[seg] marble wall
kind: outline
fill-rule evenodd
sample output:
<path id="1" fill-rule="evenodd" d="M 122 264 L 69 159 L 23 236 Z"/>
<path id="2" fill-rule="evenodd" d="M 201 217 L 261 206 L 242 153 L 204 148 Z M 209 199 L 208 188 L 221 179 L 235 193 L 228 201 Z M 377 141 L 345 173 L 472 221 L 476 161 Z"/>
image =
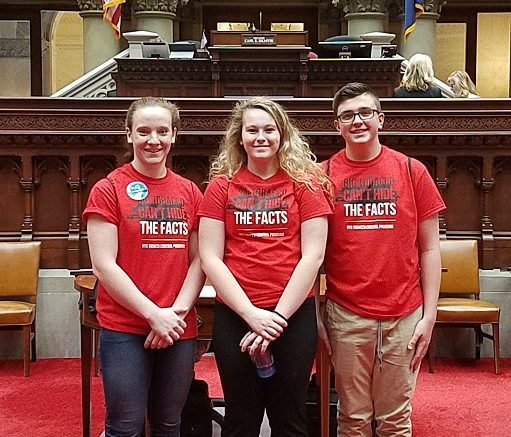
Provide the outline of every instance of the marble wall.
<path id="1" fill-rule="evenodd" d="M 30 96 L 31 92 L 30 63 L 30 29 L 28 21 L 0 20 L 0 96 Z"/>
<path id="2" fill-rule="evenodd" d="M 79 294 L 73 287 L 74 276 L 70 275 L 68 270 L 54 269 L 40 270 L 38 289 L 36 317 L 37 337 L 37 356 L 41 358 L 60 357 L 78 357 L 80 353 L 80 324 L 78 306 Z M 0 331 L 0 359 L 11 358 L 22 358 L 22 338 L 21 331 Z"/>

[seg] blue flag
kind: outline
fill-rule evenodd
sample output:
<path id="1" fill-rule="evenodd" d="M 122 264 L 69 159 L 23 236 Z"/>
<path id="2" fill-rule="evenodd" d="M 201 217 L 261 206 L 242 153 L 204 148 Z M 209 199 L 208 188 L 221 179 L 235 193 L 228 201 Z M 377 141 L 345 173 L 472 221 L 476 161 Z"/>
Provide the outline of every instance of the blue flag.
<path id="1" fill-rule="evenodd" d="M 405 4 L 404 22 L 405 34 L 405 41 L 407 41 L 410 35 L 415 28 L 416 24 L 416 20 L 424 11 L 424 0 L 404 0 Z"/>

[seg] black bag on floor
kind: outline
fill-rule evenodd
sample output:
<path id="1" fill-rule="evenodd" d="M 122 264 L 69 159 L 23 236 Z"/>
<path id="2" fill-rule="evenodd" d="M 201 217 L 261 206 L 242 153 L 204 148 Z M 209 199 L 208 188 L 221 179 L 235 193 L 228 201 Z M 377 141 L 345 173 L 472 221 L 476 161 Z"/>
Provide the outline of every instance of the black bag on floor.
<path id="1" fill-rule="evenodd" d="M 316 374 L 313 374 L 309 383 L 306 404 L 306 409 L 309 437 L 314 437 L 318 436 L 318 431 L 319 423 L 317 401 Z M 329 425 L 329 436 L 334 437 L 337 435 L 337 409 L 338 397 L 334 386 L 334 382 L 331 381 L 329 406 L 330 404 Z"/>
<path id="2" fill-rule="evenodd" d="M 211 400 L 209 396 L 207 381 L 193 379 L 191 385 L 189 393 L 184 407 L 182 411 L 180 433 L 180 437 L 212 437 L 212 415 L 213 409 Z"/>

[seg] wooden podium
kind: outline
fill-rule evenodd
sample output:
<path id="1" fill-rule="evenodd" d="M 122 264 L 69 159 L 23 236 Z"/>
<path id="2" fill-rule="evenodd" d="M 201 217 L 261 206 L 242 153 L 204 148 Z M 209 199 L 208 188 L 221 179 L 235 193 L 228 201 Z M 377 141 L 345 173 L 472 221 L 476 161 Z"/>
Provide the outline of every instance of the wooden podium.
<path id="1" fill-rule="evenodd" d="M 305 97 L 307 92 L 307 57 L 311 47 L 304 46 L 213 46 L 209 48 L 212 60 L 212 80 L 214 96 L 231 96 L 264 95 Z"/>
<path id="2" fill-rule="evenodd" d="M 243 35 L 252 34 L 256 35 L 259 34 L 268 34 L 266 33 L 274 34 L 276 38 L 276 46 L 283 46 L 289 45 L 300 46 L 308 46 L 308 31 L 260 31 L 256 32 L 244 31 L 216 31 L 212 30 L 210 33 L 210 41 L 212 46 L 226 45 L 235 46 L 241 46 L 243 42 Z"/>

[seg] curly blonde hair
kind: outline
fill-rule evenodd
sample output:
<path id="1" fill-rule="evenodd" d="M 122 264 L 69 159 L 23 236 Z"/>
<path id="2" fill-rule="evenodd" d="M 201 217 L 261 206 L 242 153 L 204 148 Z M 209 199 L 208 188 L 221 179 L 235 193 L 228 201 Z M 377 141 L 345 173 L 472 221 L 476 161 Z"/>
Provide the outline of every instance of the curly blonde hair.
<path id="1" fill-rule="evenodd" d="M 460 98 L 468 98 L 469 94 L 478 95 L 476 88 L 469 75 L 465 71 L 457 70 L 452 72 L 449 76 L 447 81 L 454 93 L 455 97 Z"/>
<path id="2" fill-rule="evenodd" d="M 242 142 L 242 131 L 245 111 L 252 109 L 260 109 L 269 114 L 275 122 L 280 135 L 280 144 L 277 154 L 279 165 L 295 182 L 304 183 L 310 190 L 315 190 L 315 183 L 328 193 L 332 194 L 331 182 L 317 161 L 315 156 L 310 149 L 309 145 L 305 139 L 291 122 L 286 112 L 282 106 L 266 97 L 254 97 L 247 100 L 238 102 L 233 108 L 228 126 L 217 155 L 212 163 L 209 174 L 210 178 L 222 176 L 232 179 L 237 172 L 247 163 L 247 155 Z"/>
<path id="3" fill-rule="evenodd" d="M 417 53 L 411 57 L 403 77 L 401 84 L 407 91 L 427 91 L 434 79 L 434 72 L 431 59 L 428 55 Z"/>

